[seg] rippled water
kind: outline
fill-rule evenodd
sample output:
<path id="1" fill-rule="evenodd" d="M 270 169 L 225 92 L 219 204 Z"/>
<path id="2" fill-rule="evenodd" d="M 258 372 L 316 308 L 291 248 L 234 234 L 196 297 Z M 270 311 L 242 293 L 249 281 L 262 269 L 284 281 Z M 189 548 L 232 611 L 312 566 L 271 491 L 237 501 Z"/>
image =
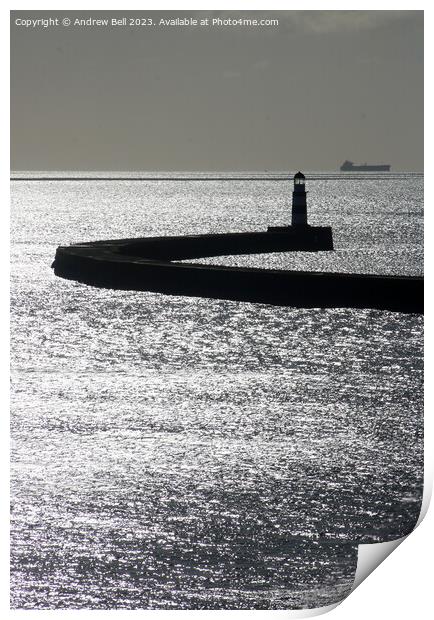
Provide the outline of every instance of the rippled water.
<path id="1" fill-rule="evenodd" d="M 225 301 L 98 289 L 55 278 L 50 267 L 57 245 L 86 240 L 147 235 L 259 230 L 286 222 L 292 183 L 280 180 L 130 181 L 13 181 L 12 188 L 12 607 L 17 608 L 279 609 L 326 605 L 344 597 L 351 587 L 357 560 L 357 543 L 390 540 L 410 532 L 418 516 L 422 492 L 422 317 L 369 310 L 296 309 Z M 379 273 L 418 274 L 422 272 L 422 178 L 417 175 L 397 175 L 368 180 L 317 174 L 308 182 L 310 223 L 334 226 L 335 253 L 292 253 L 214 258 L 205 262 Z"/>

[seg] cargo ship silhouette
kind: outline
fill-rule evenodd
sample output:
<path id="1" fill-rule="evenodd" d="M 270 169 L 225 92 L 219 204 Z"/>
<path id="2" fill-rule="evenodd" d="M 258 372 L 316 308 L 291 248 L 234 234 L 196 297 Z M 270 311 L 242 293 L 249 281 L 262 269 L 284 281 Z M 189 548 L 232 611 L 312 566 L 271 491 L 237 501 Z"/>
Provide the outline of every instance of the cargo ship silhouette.
<path id="1" fill-rule="evenodd" d="M 360 165 L 356 165 L 352 162 L 346 159 L 341 166 L 339 171 L 362 172 L 385 172 L 390 171 L 390 165 L 383 164 L 375 165 L 367 164 L 365 163 Z"/>

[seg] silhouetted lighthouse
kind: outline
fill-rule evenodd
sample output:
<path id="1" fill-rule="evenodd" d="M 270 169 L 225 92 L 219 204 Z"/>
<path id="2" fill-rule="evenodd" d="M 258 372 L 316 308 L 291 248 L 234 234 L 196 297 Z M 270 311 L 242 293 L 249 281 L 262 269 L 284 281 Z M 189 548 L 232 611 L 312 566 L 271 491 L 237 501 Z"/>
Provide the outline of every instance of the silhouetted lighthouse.
<path id="1" fill-rule="evenodd" d="M 294 185 L 292 205 L 292 226 L 307 226 L 307 209 L 305 185 L 305 176 L 299 170 L 294 177 Z"/>
<path id="2" fill-rule="evenodd" d="M 304 174 L 299 171 L 294 176 L 294 183 L 292 203 L 292 219 L 291 223 L 284 226 L 269 226 L 267 230 L 271 239 L 274 235 L 275 240 L 270 242 L 271 245 L 275 244 L 276 251 L 316 251 L 333 250 L 333 242 L 332 231 L 330 227 L 309 225 L 307 219 L 307 206 L 306 201 L 305 178 Z M 288 206 L 286 203 L 285 208 L 286 218 L 288 211 Z"/>

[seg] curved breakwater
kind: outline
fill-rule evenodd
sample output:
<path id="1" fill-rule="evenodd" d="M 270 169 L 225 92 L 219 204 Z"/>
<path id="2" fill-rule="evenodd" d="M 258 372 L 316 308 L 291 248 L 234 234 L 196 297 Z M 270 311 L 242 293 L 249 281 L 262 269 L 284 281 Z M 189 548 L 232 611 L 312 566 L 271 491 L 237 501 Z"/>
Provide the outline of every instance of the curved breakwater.
<path id="1" fill-rule="evenodd" d="M 261 232 L 217 234 L 170 237 L 157 237 L 99 241 L 58 247 L 53 265 L 55 275 L 94 286 L 115 289 L 159 292 L 164 294 L 194 296 L 297 307 L 342 307 L 369 308 L 414 313 L 423 313 L 423 277 L 418 277 L 295 271 L 234 267 L 174 262 L 185 260 L 235 254 L 255 254 L 265 252 L 333 250 L 332 230 L 328 227 L 308 227 L 302 231 L 290 227 Z"/>

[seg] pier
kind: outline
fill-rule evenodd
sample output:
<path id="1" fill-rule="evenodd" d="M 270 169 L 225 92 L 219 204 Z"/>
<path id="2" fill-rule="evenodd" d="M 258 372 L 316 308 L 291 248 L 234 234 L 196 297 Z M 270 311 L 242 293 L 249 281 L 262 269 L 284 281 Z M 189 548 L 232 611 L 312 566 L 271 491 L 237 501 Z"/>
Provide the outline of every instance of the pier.
<path id="1" fill-rule="evenodd" d="M 114 289 L 157 292 L 170 295 L 193 296 L 286 306 L 327 308 L 334 307 L 363 308 L 419 313 L 423 312 L 423 278 L 379 275 L 294 271 L 256 268 L 247 268 L 179 262 L 215 256 L 242 255 L 293 251 L 306 252 L 333 251 L 333 235 L 330 227 L 308 225 L 305 176 L 299 171 L 295 176 L 292 200 L 291 223 L 285 226 L 270 226 L 266 232 L 252 232 L 154 237 L 98 241 L 58 247 L 53 265 L 55 275 L 94 286 Z"/>
<path id="2" fill-rule="evenodd" d="M 415 277 L 296 271 L 232 267 L 174 262 L 176 261 L 223 255 L 283 251 L 303 249 L 303 237 L 294 238 L 283 232 L 265 232 L 131 239 L 100 241 L 58 247 L 53 265 L 54 273 L 58 276 L 97 287 L 125 290 L 148 291 L 172 295 L 203 297 L 286 306 L 330 308 L 334 307 L 367 308 L 412 313 L 423 313 L 423 277 Z M 331 241 L 329 229 L 318 229 L 309 243 L 321 245 Z"/>

